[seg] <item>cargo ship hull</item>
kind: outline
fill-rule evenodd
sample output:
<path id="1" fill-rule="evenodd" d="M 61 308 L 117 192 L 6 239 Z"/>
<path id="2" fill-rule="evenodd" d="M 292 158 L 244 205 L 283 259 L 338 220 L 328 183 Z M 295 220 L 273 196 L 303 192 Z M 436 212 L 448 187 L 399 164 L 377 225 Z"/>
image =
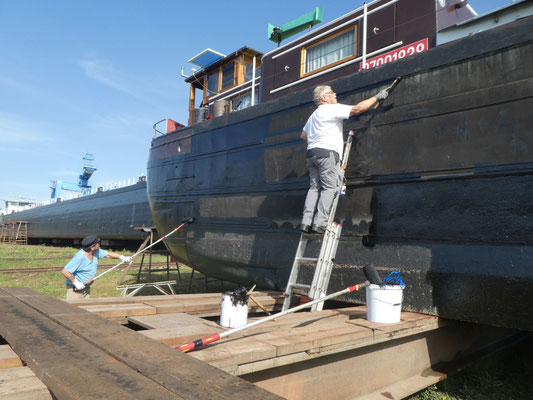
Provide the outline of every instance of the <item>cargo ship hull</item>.
<path id="1" fill-rule="evenodd" d="M 133 185 L 122 188 L 101 192 L 78 198 L 38 207 L 2 216 L 0 222 L 23 221 L 28 222 L 28 239 L 35 242 L 68 241 L 78 240 L 90 234 L 96 234 L 102 239 L 110 241 L 120 241 L 143 240 L 147 233 L 133 228 L 142 226 L 151 227 L 153 224 L 146 191 L 146 182 L 139 182 Z"/>
<path id="2" fill-rule="evenodd" d="M 365 280 L 361 268 L 372 262 L 383 276 L 397 269 L 407 285 L 403 309 L 437 315 L 447 318 L 529 330 L 533 330 L 533 250 L 531 218 L 533 214 L 533 41 L 532 18 L 526 19 L 447 44 L 409 58 L 328 82 L 336 92 L 340 103 L 355 104 L 402 76 L 401 82 L 379 110 L 345 122 L 345 129 L 357 131 L 347 171 L 347 195 L 342 197 L 335 217 L 344 225 L 328 292 Z M 298 137 L 313 108 L 311 88 L 247 109 L 188 127 L 153 140 L 148 166 L 148 194 L 154 221 L 160 232 L 172 230 L 183 217 L 193 216 L 197 220 L 166 243 L 177 258 L 205 273 L 223 279 L 281 289 L 285 287 L 300 234 L 298 229 L 308 184 L 305 166 L 305 145 Z M 364 303 L 364 292 L 342 300 Z M 311 244 L 317 250 L 321 242 Z"/>

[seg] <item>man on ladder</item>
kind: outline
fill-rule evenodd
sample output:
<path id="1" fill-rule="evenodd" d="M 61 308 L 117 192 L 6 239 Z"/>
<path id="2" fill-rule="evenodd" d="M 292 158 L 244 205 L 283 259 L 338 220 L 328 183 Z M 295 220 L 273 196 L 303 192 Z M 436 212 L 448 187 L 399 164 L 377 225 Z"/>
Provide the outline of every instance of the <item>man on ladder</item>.
<path id="1" fill-rule="evenodd" d="M 285 292 L 285 298 L 282 308 L 283 312 L 290 307 L 294 292 L 304 290 L 310 298 L 316 300 L 326 296 L 328 286 L 341 234 L 342 225 L 334 221 L 338 198 L 339 188 L 342 182 L 350 151 L 354 132 L 350 131 L 343 156 L 343 120 L 365 112 L 386 98 L 393 87 L 401 78 L 397 78 L 393 84 L 376 95 L 353 106 L 337 104 L 336 95 L 329 86 L 318 86 L 314 91 L 314 100 L 318 107 L 310 117 L 303 129 L 301 139 L 308 141 L 306 163 L 309 171 L 311 185 L 305 202 L 300 239 Z M 310 257 L 305 254 L 310 232 L 324 234 L 318 257 Z M 314 272 L 311 284 L 299 281 L 299 272 L 301 264 L 315 264 Z M 313 305 L 312 311 L 322 311 L 323 301 Z M 342 158 L 342 169 L 340 162 Z"/>
<path id="2" fill-rule="evenodd" d="M 314 232 L 324 234 L 331 206 L 340 184 L 339 180 L 340 174 L 340 162 L 343 152 L 343 120 L 368 111 L 376 102 L 384 100 L 388 95 L 388 91 L 384 89 L 372 97 L 352 106 L 337 103 L 336 93 L 328 86 L 317 86 L 313 93 L 315 103 L 318 107 L 309 118 L 303 129 L 301 137 L 307 144 L 306 164 L 310 178 L 310 187 L 306 198 L 301 226 L 301 231 L 305 233 Z"/>

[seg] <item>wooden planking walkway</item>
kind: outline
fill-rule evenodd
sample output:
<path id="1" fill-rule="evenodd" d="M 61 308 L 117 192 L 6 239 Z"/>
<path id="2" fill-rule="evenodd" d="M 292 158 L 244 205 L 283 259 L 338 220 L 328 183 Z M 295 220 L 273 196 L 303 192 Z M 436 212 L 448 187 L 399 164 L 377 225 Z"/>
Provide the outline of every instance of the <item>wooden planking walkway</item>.
<path id="1" fill-rule="evenodd" d="M 176 313 L 185 313 L 205 317 L 216 316 L 220 314 L 221 293 L 205 293 L 203 294 L 192 294 L 172 295 L 150 296 L 102 298 L 82 300 L 69 300 L 68 303 L 79 307 L 113 321 L 126 322 L 128 317 L 148 315 Z M 254 292 L 254 297 L 269 310 L 280 310 L 283 303 L 283 293 L 272 291 L 259 292 Z M 261 309 L 254 303 L 249 301 L 249 314 L 262 313 Z M 301 300 L 295 297 L 295 302 Z"/>
<path id="2" fill-rule="evenodd" d="M 200 351 L 189 353 L 194 357 L 235 375 L 240 375 L 290 364 L 377 344 L 386 341 L 436 329 L 443 326 L 445 322 L 433 316 L 404 312 L 399 324 L 377 324 L 366 321 L 366 307 L 351 307 L 346 309 L 322 311 L 318 313 L 305 312 L 288 315 L 242 332 L 221 341 Z M 190 340 L 188 333 L 186 329 L 175 327 L 173 331 L 174 336 L 182 329 L 184 332 L 182 344 Z M 145 335 L 159 339 L 157 335 L 144 330 Z M 180 342 L 175 336 L 174 342 Z M 210 330 L 206 329 L 208 335 Z"/>
<path id="3" fill-rule="evenodd" d="M 443 327 L 447 322 L 434 316 L 403 312 L 400 324 L 376 324 L 366 320 L 366 306 L 322 311 L 318 313 L 301 312 L 288 315 L 234 335 L 200 351 L 188 353 L 193 357 L 206 362 L 233 375 L 242 375 L 354 349 Z M 167 296 L 147 296 L 129 299 L 113 298 L 80 300 L 70 303 L 113 320 L 125 319 L 147 329 L 138 333 L 174 347 L 225 330 L 218 323 L 201 318 L 205 316 L 216 316 L 220 314 L 220 293 Z M 278 292 L 254 292 L 254 296 L 270 310 L 280 309 L 284 296 Z M 250 314 L 261 311 L 250 301 Z M 249 321 L 257 319 L 252 317 Z"/>
<path id="4" fill-rule="evenodd" d="M 0 334 L 41 379 L 58 399 L 100 399 L 104 398 L 147 399 L 224 399 L 236 396 L 245 396 L 257 399 L 280 399 L 277 396 L 177 351 L 169 351 L 168 347 L 126 328 L 64 302 L 25 288 L 0 287 Z"/>
<path id="5" fill-rule="evenodd" d="M 208 363 L 236 376 L 312 359 L 380 343 L 386 341 L 436 329 L 446 325 L 446 321 L 440 320 L 436 317 L 413 313 L 403 312 L 401 322 L 394 324 L 379 324 L 366 321 L 366 307 L 359 306 L 342 309 L 328 310 L 313 313 L 305 312 L 290 314 L 258 326 L 245 330 L 201 350 L 189 353 L 193 357 Z M 149 329 L 138 332 L 171 346 L 177 346 L 225 330 L 216 323 L 194 316 L 180 313 L 176 314 L 137 316 L 127 318 L 132 322 Z M 249 318 L 250 322 L 258 318 Z"/>
<path id="6" fill-rule="evenodd" d="M 491 344 L 506 333 L 489 331 L 453 321 L 441 320 L 436 317 L 407 312 L 402 312 L 400 323 L 388 324 L 379 324 L 366 321 L 366 308 L 360 306 L 312 313 L 301 312 L 284 316 L 228 337 L 199 350 L 188 353 L 191 357 L 202 360 L 227 372 L 239 376 L 287 399 L 350 399 L 381 400 L 385 398 L 402 398 L 446 378 L 446 372 L 439 369 L 440 362 L 446 365 L 453 360 L 462 354 L 471 354 L 472 350 Z M 157 315 L 130 317 L 130 321 L 150 329 L 138 333 L 154 338 L 172 346 L 176 346 L 224 330 L 215 323 L 198 317 L 184 314 L 163 314 Z"/>
<path id="7" fill-rule="evenodd" d="M 12 349 L 9 345 L 0 345 L 0 398 L 3 400 L 53 400 L 47 388 L 28 367 L 23 366 L 22 361 Z"/>

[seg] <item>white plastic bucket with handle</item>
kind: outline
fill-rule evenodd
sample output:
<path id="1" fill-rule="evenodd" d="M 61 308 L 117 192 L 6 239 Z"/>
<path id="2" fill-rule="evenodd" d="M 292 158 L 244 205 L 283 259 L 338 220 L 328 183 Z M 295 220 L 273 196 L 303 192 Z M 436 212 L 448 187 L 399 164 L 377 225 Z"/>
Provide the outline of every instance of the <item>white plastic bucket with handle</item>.
<path id="1" fill-rule="evenodd" d="M 220 325 L 224 327 L 232 328 L 236 328 L 247 324 L 248 308 L 248 298 L 243 299 L 241 298 L 236 298 L 234 293 L 230 292 L 226 292 L 222 294 L 221 304 Z"/>
<path id="2" fill-rule="evenodd" d="M 404 285 L 387 285 L 383 286 L 372 284 L 366 287 L 367 320 L 378 323 L 395 323 L 400 321 L 402 301 L 403 301 L 403 291 L 405 287 Z"/>

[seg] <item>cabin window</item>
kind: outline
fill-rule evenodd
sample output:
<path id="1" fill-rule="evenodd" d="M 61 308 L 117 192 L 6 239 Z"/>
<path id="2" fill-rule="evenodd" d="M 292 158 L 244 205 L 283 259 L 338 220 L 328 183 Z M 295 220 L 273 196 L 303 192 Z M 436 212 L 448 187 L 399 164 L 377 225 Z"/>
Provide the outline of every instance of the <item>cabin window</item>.
<path id="1" fill-rule="evenodd" d="M 241 110 L 247 108 L 251 106 L 251 91 L 243 95 L 232 99 L 232 111 L 236 111 Z M 255 95 L 254 103 L 257 104 L 258 102 L 258 89 L 255 89 Z"/>
<path id="2" fill-rule="evenodd" d="M 214 94 L 218 92 L 218 80 L 219 76 L 218 69 L 217 71 L 208 75 L 208 89 L 209 93 L 207 94 L 208 96 L 212 94 Z"/>
<path id="3" fill-rule="evenodd" d="M 302 50 L 302 75 L 310 74 L 322 70 L 350 59 L 354 59 L 356 52 L 356 28 L 353 26 L 348 29 L 322 40 L 316 44 L 307 47 Z"/>
<path id="4" fill-rule="evenodd" d="M 235 68 L 233 63 L 227 65 L 222 68 L 222 87 L 223 89 L 234 85 L 235 74 L 234 73 Z"/>
<path id="5" fill-rule="evenodd" d="M 252 79 L 253 64 L 247 62 L 245 65 L 245 81 L 248 81 Z M 259 67 L 256 63 L 256 68 L 255 75 L 256 79 L 260 76 L 261 68 L 259 64 Z"/>

